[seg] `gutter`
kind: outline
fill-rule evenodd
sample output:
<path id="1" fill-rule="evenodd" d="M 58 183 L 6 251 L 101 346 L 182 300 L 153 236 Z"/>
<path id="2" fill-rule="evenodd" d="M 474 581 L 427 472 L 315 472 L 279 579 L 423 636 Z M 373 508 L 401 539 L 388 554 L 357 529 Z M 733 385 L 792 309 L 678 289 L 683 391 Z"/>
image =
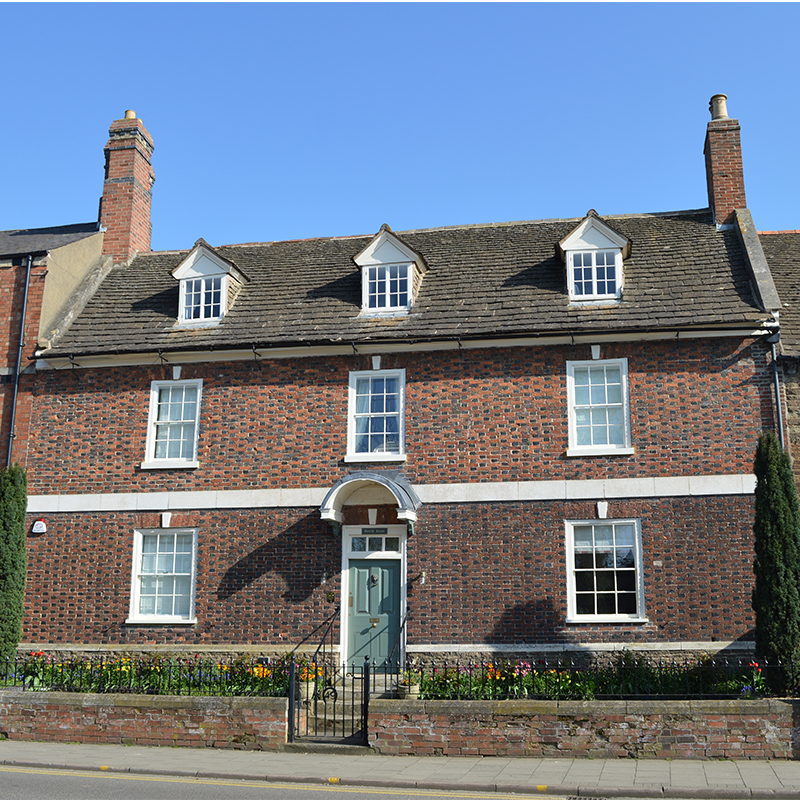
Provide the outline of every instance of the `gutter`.
<path id="1" fill-rule="evenodd" d="M 351 338 L 239 343 L 231 346 L 226 343 L 172 348 L 152 345 L 150 349 L 122 349 L 74 351 L 63 349 L 39 349 L 30 357 L 30 361 L 69 362 L 69 366 L 79 366 L 73 362 L 78 359 L 133 359 L 145 364 L 152 364 L 168 356 L 198 360 L 253 359 L 254 355 L 264 357 L 270 352 L 288 351 L 294 356 L 299 351 L 328 350 L 330 354 L 384 352 L 437 349 L 475 349 L 491 347 L 593 343 L 624 341 L 738 337 L 770 335 L 779 327 L 774 319 L 763 318 L 757 321 L 688 327 L 675 326 L 656 328 L 652 327 L 570 331 L 533 331 L 464 336 L 452 335 L 387 339 L 368 339 L 356 340 Z"/>

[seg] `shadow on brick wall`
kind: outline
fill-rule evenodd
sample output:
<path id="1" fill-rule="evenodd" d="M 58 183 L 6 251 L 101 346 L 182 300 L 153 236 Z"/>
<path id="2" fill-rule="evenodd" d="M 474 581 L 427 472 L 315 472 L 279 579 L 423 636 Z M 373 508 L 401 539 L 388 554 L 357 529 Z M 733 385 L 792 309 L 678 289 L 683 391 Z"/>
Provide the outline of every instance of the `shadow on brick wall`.
<path id="1" fill-rule="evenodd" d="M 284 601 L 297 602 L 306 600 L 321 583 L 324 574 L 335 575 L 340 544 L 333 537 L 320 535 L 318 512 L 314 512 L 275 535 L 231 565 L 223 574 L 217 589 L 217 600 L 225 601 L 245 590 L 258 580 L 270 573 L 275 573 L 283 579 L 285 590 L 281 596 Z"/>
<path id="2" fill-rule="evenodd" d="M 568 642 L 568 638 L 563 636 L 559 629 L 563 623 L 560 612 L 556 611 L 552 601 L 548 597 L 518 604 L 504 610 L 495 623 L 491 632 L 483 641 L 492 644 L 544 644 Z"/>

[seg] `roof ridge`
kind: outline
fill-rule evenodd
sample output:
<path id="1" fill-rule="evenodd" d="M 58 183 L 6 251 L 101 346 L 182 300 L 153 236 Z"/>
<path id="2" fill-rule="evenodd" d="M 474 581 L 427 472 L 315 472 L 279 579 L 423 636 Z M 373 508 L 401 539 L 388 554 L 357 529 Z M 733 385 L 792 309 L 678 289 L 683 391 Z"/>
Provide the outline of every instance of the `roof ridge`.
<path id="1" fill-rule="evenodd" d="M 394 235 L 466 229 L 508 227 L 522 225 L 550 224 L 564 222 L 578 222 L 584 219 L 586 215 L 566 218 L 554 218 L 527 220 L 516 220 L 501 222 L 473 223 L 400 230 L 393 230 Z M 335 241 L 375 237 L 375 233 L 330 236 L 316 236 L 301 238 L 263 241 L 232 243 L 217 245 L 214 249 L 226 247 L 250 247 L 316 241 Z M 701 208 L 655 212 L 644 212 L 625 214 L 602 214 L 603 219 L 619 219 L 653 217 L 661 217 L 679 215 L 697 215 L 710 213 L 710 208 Z M 184 252 L 180 251 L 150 251 L 153 252 Z"/>
<path id="2" fill-rule="evenodd" d="M 504 222 L 463 224 L 448 226 L 442 226 L 429 228 L 394 231 L 397 235 L 402 234 L 464 229 L 506 227 L 518 225 L 525 225 L 548 224 L 566 222 L 579 222 L 586 218 L 586 214 L 574 217 L 508 221 Z M 600 215 L 604 220 L 615 219 L 674 216 L 678 214 L 683 215 L 697 215 L 710 213 L 710 209 L 706 208 L 697 209 L 677 210 L 661 212 L 643 212 L 627 214 L 606 214 Z"/>
<path id="3" fill-rule="evenodd" d="M 786 234 L 800 234 L 800 230 L 778 230 L 776 231 L 758 231 L 758 235 L 765 235 Z"/>

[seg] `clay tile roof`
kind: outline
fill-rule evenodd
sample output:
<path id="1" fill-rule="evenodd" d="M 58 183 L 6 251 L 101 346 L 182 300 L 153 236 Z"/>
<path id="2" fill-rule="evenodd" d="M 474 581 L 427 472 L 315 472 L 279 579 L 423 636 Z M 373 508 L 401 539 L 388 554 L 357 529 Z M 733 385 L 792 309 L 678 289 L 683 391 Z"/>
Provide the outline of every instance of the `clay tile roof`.
<path id="1" fill-rule="evenodd" d="M 759 237 L 781 302 L 780 318 L 781 332 L 781 351 L 784 356 L 800 357 L 800 231 L 784 231 L 772 233 L 760 233 Z"/>
<path id="2" fill-rule="evenodd" d="M 553 220 L 467 226 L 397 232 L 402 241 L 424 257 L 428 267 L 409 315 L 387 318 L 361 317 L 361 275 L 353 260 L 375 235 L 215 247 L 215 251 L 234 262 L 251 278 L 219 326 L 196 330 L 176 329 L 179 288 L 171 273 L 189 251 L 140 253 L 129 266 L 115 267 L 65 335 L 50 351 L 51 355 L 221 349 L 333 343 L 357 343 L 635 331 L 667 328 L 753 325 L 765 318 L 752 297 L 748 269 L 736 232 L 718 232 L 707 210 L 603 218 L 633 243 L 632 255 L 624 262 L 624 292 L 622 302 L 602 308 L 570 305 L 564 265 L 555 254 L 555 246 L 580 220 Z"/>

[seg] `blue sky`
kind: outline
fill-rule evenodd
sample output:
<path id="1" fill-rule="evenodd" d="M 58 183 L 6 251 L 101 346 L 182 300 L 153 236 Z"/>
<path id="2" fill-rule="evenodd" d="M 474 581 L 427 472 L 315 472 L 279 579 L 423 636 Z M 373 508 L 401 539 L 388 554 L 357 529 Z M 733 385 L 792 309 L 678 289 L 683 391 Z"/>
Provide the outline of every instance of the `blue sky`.
<path id="1" fill-rule="evenodd" d="M 133 108 L 155 138 L 152 249 L 184 249 L 201 236 L 213 244 L 375 233 L 385 221 L 395 230 L 450 225 L 581 216 L 591 207 L 606 215 L 707 207 L 703 152 L 709 97 L 726 92 L 730 115 L 741 121 L 747 200 L 759 230 L 800 229 L 800 99 L 800 5 L 793 3 L 330 4 L 0 3 L 0 25 L 5 39 L 2 141 L 4 190 L 0 194 L 0 230 L 95 220 L 103 177 L 103 151 L 109 124 Z"/>

